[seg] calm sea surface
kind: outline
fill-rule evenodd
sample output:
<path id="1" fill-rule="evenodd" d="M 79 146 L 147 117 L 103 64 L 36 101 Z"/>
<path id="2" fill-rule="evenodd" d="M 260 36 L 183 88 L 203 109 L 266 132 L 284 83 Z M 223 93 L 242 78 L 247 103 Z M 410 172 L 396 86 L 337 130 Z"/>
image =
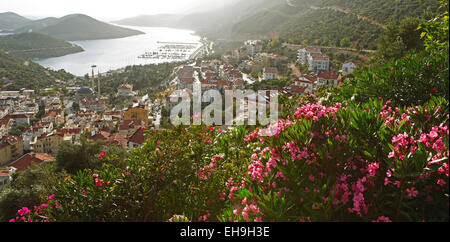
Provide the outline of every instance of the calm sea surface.
<path id="1" fill-rule="evenodd" d="M 168 28 L 138 27 L 131 26 L 122 26 L 125 27 L 139 30 L 147 34 L 116 39 L 80 41 L 71 42 L 82 47 L 86 51 L 78 53 L 54 58 L 35 60 L 35 62 L 40 64 L 45 67 L 55 70 L 63 69 L 77 76 L 83 76 L 92 71 L 91 66 L 97 65 L 96 73 L 98 71 L 102 73 L 112 70 L 119 69 L 129 65 L 152 64 L 173 61 L 169 59 L 143 59 L 138 57 L 146 52 L 155 51 L 162 45 L 157 42 L 171 42 L 198 43 L 200 48 L 200 37 L 195 35 L 193 31 Z"/>

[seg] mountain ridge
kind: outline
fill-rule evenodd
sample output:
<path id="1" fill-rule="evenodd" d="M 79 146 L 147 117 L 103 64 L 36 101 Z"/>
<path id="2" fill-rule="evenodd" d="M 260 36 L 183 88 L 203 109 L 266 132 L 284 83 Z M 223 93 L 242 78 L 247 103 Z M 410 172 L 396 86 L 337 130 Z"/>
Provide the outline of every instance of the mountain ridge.
<path id="1" fill-rule="evenodd" d="M 29 19 L 24 17 L 13 12 L 2 12 L 4 13 L 0 13 L 0 31 L 1 29 L 6 30 L 11 30 L 22 24 L 24 24 L 27 22 L 32 21 Z"/>
<path id="2" fill-rule="evenodd" d="M 14 31 L 14 33 L 37 32 L 68 41 L 87 40 L 108 39 L 121 38 L 135 35 L 144 34 L 143 32 L 136 30 L 121 27 L 100 21 L 87 15 L 81 14 L 72 14 L 57 18 L 51 17 L 28 22 L 18 27 Z"/>
<path id="3" fill-rule="evenodd" d="M 84 50 L 81 47 L 59 39 L 43 34 L 35 32 L 27 32 L 25 33 L 17 34 L 0 37 L 0 48 L 9 53 L 24 58 L 44 58 L 57 57 L 65 55 L 80 52 Z"/>

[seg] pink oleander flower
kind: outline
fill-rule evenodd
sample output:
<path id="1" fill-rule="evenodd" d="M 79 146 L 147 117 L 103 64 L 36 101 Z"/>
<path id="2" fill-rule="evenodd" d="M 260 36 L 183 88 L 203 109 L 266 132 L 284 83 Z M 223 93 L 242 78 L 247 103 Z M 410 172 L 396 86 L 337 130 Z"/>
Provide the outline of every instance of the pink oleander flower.
<path id="1" fill-rule="evenodd" d="M 102 153 L 100 153 L 98 157 L 101 159 L 106 156 L 106 150 L 103 150 Z"/>
<path id="2" fill-rule="evenodd" d="M 445 186 L 447 184 L 444 179 L 439 178 L 437 182 L 437 184 L 441 186 Z"/>
<path id="3" fill-rule="evenodd" d="M 47 198 L 51 200 L 55 198 L 55 194 L 53 194 L 49 196 L 49 197 Z"/>
<path id="4" fill-rule="evenodd" d="M 48 204 L 44 204 L 46 203 L 42 204 L 41 203 L 41 207 L 47 208 L 48 206 Z"/>
<path id="5" fill-rule="evenodd" d="M 142 126 L 141 129 L 143 131 L 147 130 L 146 129 L 146 126 Z"/>
<path id="6" fill-rule="evenodd" d="M 189 219 L 187 218 L 183 215 L 173 215 L 172 218 L 171 218 L 167 221 L 172 222 L 189 222 Z"/>
<path id="7" fill-rule="evenodd" d="M 21 216 L 25 215 L 23 214 L 28 214 L 32 212 L 26 207 L 21 208 L 23 209 L 18 210 L 18 214 Z"/>
<path id="8" fill-rule="evenodd" d="M 102 184 L 104 184 L 102 179 L 97 179 L 97 177 L 94 181 L 96 186 L 99 187 L 104 185 Z"/>
<path id="9" fill-rule="evenodd" d="M 160 146 L 161 142 L 159 141 L 157 141 L 157 146 Z"/>
<path id="10" fill-rule="evenodd" d="M 375 163 L 377 162 L 369 164 L 368 168 L 367 172 L 368 171 L 370 177 L 376 176 L 376 172 L 379 168 L 379 163 Z"/>
<path id="11" fill-rule="evenodd" d="M 411 189 L 407 188 L 406 190 L 408 194 L 408 197 L 414 198 L 417 197 L 417 196 L 419 192 L 420 191 L 417 191 L 413 186 Z"/>
<path id="12" fill-rule="evenodd" d="M 389 217 L 381 216 L 376 220 L 371 221 L 373 222 L 392 222 Z"/>

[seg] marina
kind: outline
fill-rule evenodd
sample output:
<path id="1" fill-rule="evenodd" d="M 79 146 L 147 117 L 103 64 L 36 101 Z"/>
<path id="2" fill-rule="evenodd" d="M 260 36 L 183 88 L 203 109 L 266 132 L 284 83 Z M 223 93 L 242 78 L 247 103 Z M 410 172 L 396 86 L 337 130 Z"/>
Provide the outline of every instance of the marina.
<path id="1" fill-rule="evenodd" d="M 122 26 L 142 31 L 147 34 L 117 39 L 94 40 L 82 41 L 71 42 L 83 48 L 84 52 L 77 53 L 60 57 L 44 59 L 32 60 L 48 68 L 55 70 L 63 69 L 77 76 L 83 76 L 90 72 L 90 68 L 92 64 L 96 64 L 99 72 L 102 73 L 123 68 L 127 66 L 140 65 L 157 64 L 167 62 L 188 60 L 192 53 L 201 48 L 203 42 L 201 36 L 196 36 L 194 31 L 169 28 L 149 27 Z"/>
<path id="2" fill-rule="evenodd" d="M 138 57 L 142 59 L 152 59 L 173 60 L 183 60 L 188 59 L 194 51 L 200 47 L 200 43 L 193 43 L 171 42 L 163 42 L 157 41 L 158 45 L 161 45 L 155 50 L 146 52 Z"/>

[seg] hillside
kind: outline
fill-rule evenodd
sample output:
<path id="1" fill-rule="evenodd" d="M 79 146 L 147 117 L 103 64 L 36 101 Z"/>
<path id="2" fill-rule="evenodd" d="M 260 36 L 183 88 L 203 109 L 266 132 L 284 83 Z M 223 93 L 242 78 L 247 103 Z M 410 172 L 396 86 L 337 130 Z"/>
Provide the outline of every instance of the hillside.
<path id="1" fill-rule="evenodd" d="M 350 1 L 336 0 L 313 1 L 307 0 L 290 0 L 273 7 L 265 9 L 248 18 L 237 23 L 233 27 L 233 38 L 263 37 L 273 32 L 278 33 L 281 38 L 289 39 L 293 42 L 300 43 L 305 40 L 310 44 L 333 45 L 338 46 L 340 41 L 346 37 L 351 39 L 353 46 L 359 46 L 364 48 L 375 49 L 376 45 L 376 41 L 389 22 L 397 22 L 407 17 L 420 17 L 424 14 L 428 16 L 437 9 L 437 1 L 429 0 L 422 3 L 418 0 L 410 0 L 394 1 L 382 0 L 370 1 L 348 0 Z"/>
<path id="2" fill-rule="evenodd" d="M 27 58 L 42 58 L 57 57 L 65 55 L 80 52 L 84 50 L 80 47 L 72 44 L 66 41 L 54 38 L 50 36 L 38 33 L 32 33 L 24 33 L 0 37 L 0 49 L 4 50 L 10 54 L 20 57 Z"/>
<path id="3" fill-rule="evenodd" d="M 423 4 L 420 0 L 398 0 L 394 1 L 380 0 L 373 0 L 369 1 L 363 0 L 322 0 L 322 3 L 316 5 L 321 7 L 330 6 L 338 6 L 343 9 L 352 11 L 354 13 L 376 21 L 386 25 L 391 22 L 398 23 L 405 17 L 421 16 L 425 11 L 434 12 L 439 6 L 438 0 L 423 0 Z"/>
<path id="4" fill-rule="evenodd" d="M 172 14 L 158 14 L 156 15 L 142 15 L 116 21 L 113 21 L 113 23 L 123 25 L 135 26 L 152 27 L 166 27 L 171 26 L 174 21 L 178 20 L 181 16 L 176 15 Z"/>
<path id="5" fill-rule="evenodd" d="M 49 26 L 57 23 L 58 22 L 58 18 L 50 17 L 46 18 L 33 21 L 27 22 L 24 24 L 20 26 L 15 29 L 14 30 L 15 33 L 32 32 L 36 32 L 40 29 L 42 29 Z"/>
<path id="6" fill-rule="evenodd" d="M 231 28 L 234 24 L 251 16 L 263 9 L 272 7 L 284 1 L 285 0 L 242 0 L 237 2 L 215 10 L 204 12 L 196 12 L 183 15 L 158 15 L 142 16 L 116 21 L 115 23 L 119 24 L 140 26 L 159 27 L 169 27 L 191 29 L 196 31 L 201 34 L 205 34 L 209 37 L 216 38 L 229 38 L 231 33 Z"/>
<path id="7" fill-rule="evenodd" d="M 323 86 L 303 95 L 286 96 L 282 93 L 269 101 L 278 111 L 274 123 L 264 124 L 222 125 L 225 117 L 214 110 L 214 126 L 206 124 L 195 125 L 193 120 L 211 118 L 211 105 L 199 113 L 190 111 L 195 104 L 173 110 L 166 105 L 162 111 L 162 118 L 182 114 L 183 125 L 157 129 L 143 126 L 136 131 L 142 142 L 132 149 L 123 149 L 100 142 L 89 142 L 83 134 L 78 143 L 63 142 L 58 148 L 55 162 L 45 162 L 16 173 L 13 180 L 0 193 L 0 221 L 19 222 L 291 222 L 414 222 L 423 224 L 449 221 L 449 60 L 449 11 L 422 21 L 413 27 L 423 29 L 423 49 L 413 50 L 396 57 L 373 62 L 346 76 L 338 87 Z M 131 67 L 126 71 L 131 80 L 148 80 L 145 76 L 153 76 L 155 70 L 139 67 Z M 298 236 L 300 230 L 290 229 L 277 233 L 271 228 L 271 238 L 281 233 Z M 187 239 L 184 233 L 173 232 L 174 238 Z M 125 79 L 116 72 L 112 78 L 118 82 Z M 441 2 L 447 10 L 449 0 Z M 253 108 L 245 101 L 249 114 Z"/>
<path id="8" fill-rule="evenodd" d="M 68 15 L 59 19 L 51 18 L 44 19 L 31 22 L 24 26 L 15 30 L 16 33 L 28 32 L 32 31 L 50 35 L 57 38 L 70 41 L 83 40 L 109 39 L 126 37 L 136 35 L 143 34 L 142 32 L 135 30 L 120 27 L 105 23 L 85 15 L 79 14 L 74 14 L 72 15 Z"/>
<path id="9" fill-rule="evenodd" d="M 0 13 L 0 30 L 11 30 L 17 28 L 17 27 L 26 23 L 32 20 L 30 20 L 17 14 L 10 12 L 6 12 L 4 13 Z"/>
<path id="10" fill-rule="evenodd" d="M 57 72 L 48 70 L 38 64 L 26 60 L 21 58 L 15 57 L 4 52 L 0 50 L 0 79 L 4 78 L 13 81 L 10 83 L 0 82 L 1 90 L 20 90 L 21 88 L 32 89 L 38 89 L 50 87 L 56 79 L 65 80 L 72 79 L 74 76 L 64 71 L 59 71 Z"/>

